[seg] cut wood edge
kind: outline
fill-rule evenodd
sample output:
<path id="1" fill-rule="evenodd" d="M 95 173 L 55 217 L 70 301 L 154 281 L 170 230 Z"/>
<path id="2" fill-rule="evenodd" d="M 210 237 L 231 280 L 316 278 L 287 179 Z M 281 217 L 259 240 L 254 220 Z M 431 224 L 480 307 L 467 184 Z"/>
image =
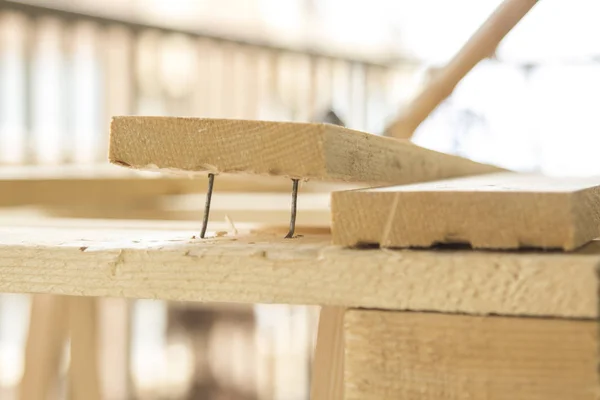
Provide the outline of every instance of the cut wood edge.
<path id="1" fill-rule="evenodd" d="M 328 124 L 175 117 L 114 117 L 111 123 L 109 161 L 114 164 L 136 169 L 191 174 L 221 173 L 236 174 L 250 174 L 273 177 L 280 176 L 297 179 L 360 183 L 369 186 L 410 183 L 502 171 L 500 168 L 423 148 L 406 141 L 374 135 Z"/>
<path id="2" fill-rule="evenodd" d="M 337 192 L 332 193 L 332 238 L 334 244 L 351 247 L 373 245 L 389 248 L 432 247 L 439 244 L 466 245 L 476 249 L 508 249 L 531 248 L 573 250 L 600 236 L 600 178 L 555 178 L 529 174 L 498 173 L 411 185 Z"/>

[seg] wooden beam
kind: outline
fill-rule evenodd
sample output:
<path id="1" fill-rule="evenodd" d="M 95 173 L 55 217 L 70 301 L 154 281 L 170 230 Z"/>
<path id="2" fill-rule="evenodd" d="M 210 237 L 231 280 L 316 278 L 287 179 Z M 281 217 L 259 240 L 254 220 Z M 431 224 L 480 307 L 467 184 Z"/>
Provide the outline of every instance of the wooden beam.
<path id="1" fill-rule="evenodd" d="M 318 324 L 318 331 L 314 357 L 312 365 L 312 372 L 310 400 L 343 400 L 344 350 L 343 322 L 346 309 L 342 307 L 322 307 L 320 312 Z"/>
<path id="2" fill-rule="evenodd" d="M 334 244 L 349 246 L 374 242 L 384 247 L 428 247 L 438 243 L 467 243 L 476 248 L 488 248 L 511 249 L 524 247 L 574 249 L 600 236 L 600 178 L 554 178 L 537 175 L 509 173 L 500 173 L 487 175 L 411 185 L 340 192 L 333 192 L 332 197 L 332 232 Z"/>
<path id="3" fill-rule="evenodd" d="M 445 67 L 439 71 L 417 96 L 402 112 L 398 118 L 386 130 L 386 136 L 406 139 L 410 138 L 419 125 L 436 109 L 439 104 L 449 96 L 460 81 L 482 60 L 492 55 L 501 41 L 512 29 L 530 10 L 539 1 L 535 0 L 505 0 L 500 5 Z"/>
<path id="4" fill-rule="evenodd" d="M 84 207 L 91 212 L 90 204 L 96 207 L 115 207 L 135 209 L 153 206 L 159 197 L 201 193 L 205 193 L 208 185 L 206 179 L 192 179 L 187 176 L 170 176 L 148 173 L 142 174 L 107 164 L 88 168 L 68 166 L 54 167 L 9 167 L 0 169 L 0 207 L 10 207 L 30 205 L 53 207 L 64 206 Z M 289 193 L 292 187 L 287 179 L 275 179 L 267 177 L 228 175 L 219 177 L 215 183 L 215 193 Z M 333 190 L 355 189 L 357 185 L 325 183 L 326 182 L 303 182 L 301 189 L 302 193 L 320 192 L 327 193 Z"/>
<path id="5" fill-rule="evenodd" d="M 280 231 L 275 234 L 256 232 L 199 240 L 197 231 L 184 224 L 182 230 L 111 229 L 106 221 L 102 230 L 90 223 L 89 228 L 55 227 L 0 227 L 0 292 L 47 293 L 93 296 L 148 298 L 182 301 L 308 304 L 407 310 L 425 310 L 479 314 L 558 316 L 598 318 L 598 283 L 597 268 L 600 262 L 600 242 L 594 242 L 573 253 L 539 252 L 420 251 L 415 250 L 347 249 L 331 245 L 329 235 L 308 234 L 302 238 L 284 239 Z"/>
<path id="6" fill-rule="evenodd" d="M 69 217 L 101 218 L 108 219 L 169 220 L 198 221 L 198 226 L 202 217 L 206 194 L 196 195 L 166 196 L 162 197 L 155 202 L 148 202 L 135 206 L 127 204 L 120 205 L 116 204 L 98 205 L 94 207 L 87 205 L 66 205 L 47 206 L 43 208 L 46 213 L 54 216 Z M 272 224 L 283 226 L 289 225 L 291 201 L 291 182 L 287 181 L 288 193 L 233 193 L 221 192 L 216 189 L 212 197 L 212 203 L 209 218 L 210 222 L 225 222 L 228 217 L 236 226 L 240 223 L 249 223 Z M 305 193 L 301 187 L 298 197 L 298 211 L 296 223 L 297 227 L 301 229 L 305 227 L 318 227 L 329 228 L 331 222 L 330 193 Z"/>
<path id="7" fill-rule="evenodd" d="M 345 320 L 346 356 L 345 361 L 345 400 L 414 399 L 426 400 L 449 399 L 457 400 L 478 399 L 501 400 L 521 399 L 532 400 L 595 400 L 600 390 L 598 372 L 599 354 L 597 321 L 566 320 L 533 318 L 484 317 L 419 313 L 353 310 L 346 313 Z"/>
<path id="8" fill-rule="evenodd" d="M 30 322 L 25 352 L 25 367 L 24 374 L 19 387 L 19 400 L 44 400 L 51 394 L 58 392 L 59 369 L 68 335 L 68 298 L 63 296 L 35 295 L 32 299 Z"/>
<path id="9" fill-rule="evenodd" d="M 126 400 L 132 398 L 131 389 L 131 326 L 133 317 L 129 300 L 121 298 L 98 298 L 98 328 L 97 337 L 100 350 L 98 355 L 99 361 L 100 392 L 105 399 Z M 183 305 L 198 303 L 179 303 L 178 306 Z M 203 304 L 208 308 L 213 304 Z"/>
<path id="10" fill-rule="evenodd" d="M 69 371 L 69 400 L 101 400 L 98 352 L 98 305 L 97 298 L 91 297 L 69 297 L 69 326 L 71 341 L 71 359 Z"/>
<path id="11" fill-rule="evenodd" d="M 493 172 L 498 172 L 499 168 L 422 148 L 409 142 L 386 138 L 327 124 L 165 117 L 114 117 L 111 126 L 109 160 L 115 164 L 142 170 L 157 170 L 190 174 L 211 172 L 216 173 L 241 173 L 270 176 L 281 176 L 311 180 L 358 182 L 370 185 L 385 184 L 401 184 Z"/>

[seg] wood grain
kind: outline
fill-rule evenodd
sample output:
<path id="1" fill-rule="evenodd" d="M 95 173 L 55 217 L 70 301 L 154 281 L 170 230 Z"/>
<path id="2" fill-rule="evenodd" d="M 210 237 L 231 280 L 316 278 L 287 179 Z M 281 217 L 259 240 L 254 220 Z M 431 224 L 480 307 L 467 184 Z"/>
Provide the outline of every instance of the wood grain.
<path id="1" fill-rule="evenodd" d="M 482 399 L 493 400 L 596 400 L 600 393 L 598 374 L 599 355 L 598 348 L 598 321 L 587 321 L 527 318 L 487 317 L 418 313 L 351 310 L 346 313 L 345 320 L 346 354 L 345 361 L 345 400 L 383 400 L 387 399 L 452 400 Z"/>
<path id="2" fill-rule="evenodd" d="M 90 224 L 87 228 L 59 227 L 0 227 L 0 291 L 159 299 L 183 301 L 308 304 L 407 310 L 426 310 L 483 314 L 529 315 L 592 318 L 598 318 L 598 285 L 597 272 L 600 259 L 600 243 L 594 242 L 572 253 L 548 252 L 504 252 L 361 249 L 348 249 L 332 246 L 328 235 L 309 235 L 291 240 L 282 239 L 281 233 L 247 233 L 204 240 L 191 238 L 199 233 L 187 223 L 178 231 L 174 223 L 170 230 L 136 228 L 111 230 L 109 222 L 102 221 L 102 225 Z"/>
<path id="3" fill-rule="evenodd" d="M 332 193 L 332 227 L 333 243 L 350 247 L 362 243 L 376 243 L 384 247 L 428 247 L 437 243 L 469 243 L 475 248 L 515 249 L 524 247 L 574 249 L 600 236 L 600 178 L 553 178 L 536 175 L 509 173 L 499 173 L 472 177 L 402 186 L 338 192 Z"/>
<path id="4" fill-rule="evenodd" d="M 210 172 L 221 173 L 240 173 L 317 180 L 366 183 L 370 185 L 385 184 L 401 184 L 500 171 L 499 168 L 422 148 L 409 142 L 364 133 L 329 124 L 167 117 L 114 117 L 111 124 L 109 158 L 112 163 L 137 169 L 192 173 Z"/>

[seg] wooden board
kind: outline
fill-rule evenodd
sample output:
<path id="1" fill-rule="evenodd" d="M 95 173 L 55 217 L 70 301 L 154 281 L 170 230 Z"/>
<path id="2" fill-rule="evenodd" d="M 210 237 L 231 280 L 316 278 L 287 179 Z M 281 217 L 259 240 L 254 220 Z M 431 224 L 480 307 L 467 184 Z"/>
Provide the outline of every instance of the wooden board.
<path id="1" fill-rule="evenodd" d="M 91 297 L 69 297 L 68 304 L 70 339 L 71 350 L 70 355 L 69 378 L 69 399 L 74 400 L 99 400 L 103 398 L 100 389 L 100 382 L 98 352 L 98 299 Z"/>
<path id="2" fill-rule="evenodd" d="M 56 226 L 0 227 L 0 291 L 139 298 L 153 298 L 182 301 L 309 304 L 407 310 L 426 310 L 480 314 L 502 314 L 598 318 L 598 266 L 600 262 L 600 243 L 594 242 L 573 253 L 545 252 L 507 252 L 396 250 L 375 249 L 369 250 L 346 249 L 330 245 L 330 236 L 316 234 L 290 240 L 282 238 L 285 232 L 248 234 L 241 231 L 238 235 L 202 240 L 191 238 L 199 232 L 188 223 L 182 225 L 172 224 L 170 229 L 152 229 L 127 223 L 124 229 L 111 229 L 108 222 L 76 228 L 57 221 Z"/>
<path id="3" fill-rule="evenodd" d="M 141 208 L 153 206 L 156 211 L 156 202 L 160 196 L 171 196 L 206 192 L 208 184 L 207 179 L 193 179 L 188 176 L 173 176 L 156 173 L 133 171 L 107 164 L 90 166 L 32 167 L 4 167 L 0 169 L 0 207 L 11 207 L 27 205 L 38 205 L 51 207 L 68 206 L 85 207 L 88 212 L 93 209 L 88 206 L 101 207 Z M 290 193 L 291 187 L 289 180 L 257 176 L 250 177 L 246 176 L 227 175 L 218 177 L 215 181 L 215 193 Z M 328 193 L 333 190 L 355 189 L 356 185 L 315 182 L 303 182 L 300 188 L 301 193 L 319 192 Z"/>
<path id="4" fill-rule="evenodd" d="M 203 216 L 205 201 L 205 193 L 196 195 L 163 196 L 154 203 L 133 206 L 126 204 L 120 206 L 115 204 L 101 205 L 94 207 L 87 205 L 77 205 L 47 206 L 42 209 L 47 213 L 54 216 L 69 217 L 152 220 L 156 219 L 169 220 L 195 221 L 199 226 Z M 233 193 L 221 192 L 216 190 L 213 194 L 209 222 L 224 222 L 229 218 L 236 226 L 240 223 L 251 223 L 272 224 L 289 227 L 291 208 L 291 193 Z M 330 193 L 309 193 L 299 192 L 298 197 L 296 226 L 300 228 L 308 226 L 316 226 L 328 228 L 331 224 Z"/>
<path id="5" fill-rule="evenodd" d="M 524 247 L 574 249 L 600 235 L 600 178 L 553 178 L 536 175 L 509 173 L 498 173 L 489 175 L 402 186 L 338 192 L 332 193 L 332 225 L 333 243 L 350 247 L 362 243 L 375 243 L 385 247 L 428 247 L 437 243 L 468 243 L 475 248 L 488 248 L 511 249 Z"/>
<path id="6" fill-rule="evenodd" d="M 68 318 L 69 298 L 65 296 L 36 295 L 32 297 L 31 312 L 26 347 L 24 357 L 25 364 L 24 371 L 19 387 L 19 400 L 38 400 L 50 397 L 58 397 L 59 387 L 60 366 L 64 353 L 65 345 L 68 338 Z"/>
<path id="7" fill-rule="evenodd" d="M 598 346 L 598 321 L 588 321 L 530 318 L 484 317 L 454 315 L 351 310 L 346 313 L 345 322 L 346 355 L 345 360 L 345 400 L 417 399 L 422 400 L 450 399 L 455 400 L 479 399 L 496 400 L 596 400 L 600 391 L 598 372 L 599 357 Z"/>
<path id="8" fill-rule="evenodd" d="M 165 117 L 114 117 L 111 124 L 109 158 L 112 163 L 137 169 L 192 173 L 210 172 L 221 173 L 243 173 L 315 180 L 361 182 L 369 185 L 386 184 L 401 184 L 493 172 L 501 169 L 419 147 L 410 142 L 373 135 L 327 124 Z"/>
<path id="9" fill-rule="evenodd" d="M 319 316 L 317 338 L 312 366 L 312 371 L 310 400 L 343 400 L 344 350 L 343 323 L 346 309 L 342 307 L 322 307 Z"/>

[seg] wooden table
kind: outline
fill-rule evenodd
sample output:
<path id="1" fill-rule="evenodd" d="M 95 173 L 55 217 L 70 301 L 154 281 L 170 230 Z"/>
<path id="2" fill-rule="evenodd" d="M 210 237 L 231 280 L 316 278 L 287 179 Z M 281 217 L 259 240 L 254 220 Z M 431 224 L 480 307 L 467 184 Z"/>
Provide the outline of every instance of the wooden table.
<path id="1" fill-rule="evenodd" d="M 314 304 L 323 306 L 313 378 L 313 398 L 332 399 L 595 399 L 600 389 L 598 377 L 598 267 L 600 263 L 600 242 L 593 242 L 575 252 L 496 252 L 461 250 L 413 250 L 347 249 L 330 245 L 329 233 L 316 233 L 285 241 L 279 232 L 244 232 L 200 241 L 192 224 L 181 224 L 155 228 L 145 224 L 117 225 L 99 221 L 84 227 L 55 224 L 43 226 L 4 226 L 0 228 L 0 290 L 5 292 L 57 294 L 75 296 L 108 296 L 206 302 Z"/>

